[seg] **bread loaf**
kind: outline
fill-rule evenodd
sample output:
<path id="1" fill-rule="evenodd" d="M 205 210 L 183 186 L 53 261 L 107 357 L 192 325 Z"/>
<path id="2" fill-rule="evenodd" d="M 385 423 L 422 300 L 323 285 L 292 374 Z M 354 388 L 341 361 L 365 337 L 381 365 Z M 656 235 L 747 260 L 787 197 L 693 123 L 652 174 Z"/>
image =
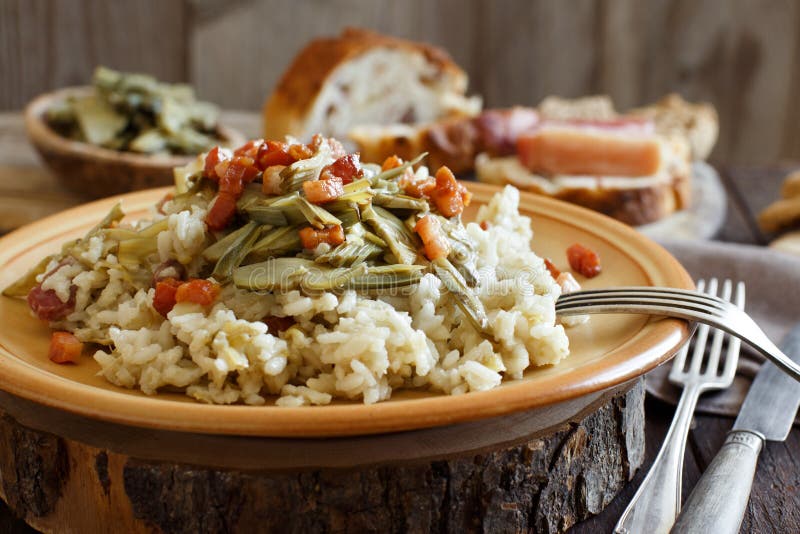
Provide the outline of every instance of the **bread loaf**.
<path id="1" fill-rule="evenodd" d="M 657 132 L 665 137 L 676 136 L 684 137 L 689 143 L 692 161 L 706 160 L 710 154 L 717 140 L 719 127 L 717 114 L 715 109 L 712 105 L 705 103 L 694 104 L 686 101 L 680 95 L 673 93 L 666 96 L 654 104 L 631 111 L 631 115 L 650 118 L 654 120 Z"/>
<path id="2" fill-rule="evenodd" d="M 345 139 L 352 126 L 364 124 L 405 124 L 426 123 L 446 117 L 477 114 L 481 106 L 480 98 L 466 98 L 467 75 L 444 51 L 432 46 L 391 37 L 360 29 L 346 29 L 340 36 L 313 40 L 299 53 L 282 77 L 263 109 L 265 138 L 280 139 L 289 134 L 306 141 L 315 133 Z"/>
<path id="3" fill-rule="evenodd" d="M 476 159 L 476 170 L 479 180 L 486 183 L 511 184 L 522 190 L 574 203 L 605 214 L 630 225 L 641 225 L 656 221 L 688 206 L 691 201 L 691 190 L 688 172 L 684 173 L 663 172 L 657 175 L 633 179 L 621 177 L 571 176 L 544 177 L 532 173 L 522 165 L 516 157 L 491 158 L 482 154 Z"/>

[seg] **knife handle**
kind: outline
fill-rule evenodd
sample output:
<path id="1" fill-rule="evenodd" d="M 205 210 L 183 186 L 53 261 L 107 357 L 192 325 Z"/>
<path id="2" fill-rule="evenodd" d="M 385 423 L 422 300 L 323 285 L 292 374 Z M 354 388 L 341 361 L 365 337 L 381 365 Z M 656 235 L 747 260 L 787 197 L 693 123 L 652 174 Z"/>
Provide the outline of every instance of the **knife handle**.
<path id="1" fill-rule="evenodd" d="M 671 532 L 675 534 L 691 534 L 709 532 L 724 534 L 738 534 L 742 522 L 749 498 L 758 458 L 765 439 L 760 434 L 745 430 L 734 430 L 729 433 L 723 445 L 696 485 Z"/>

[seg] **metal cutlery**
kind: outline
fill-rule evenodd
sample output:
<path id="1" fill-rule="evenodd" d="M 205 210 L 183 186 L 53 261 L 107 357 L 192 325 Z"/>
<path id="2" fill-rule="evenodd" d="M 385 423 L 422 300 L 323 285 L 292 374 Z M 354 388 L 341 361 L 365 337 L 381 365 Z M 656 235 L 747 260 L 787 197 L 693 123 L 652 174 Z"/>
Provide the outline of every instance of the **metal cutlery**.
<path id="1" fill-rule="evenodd" d="M 769 362 L 765 362 L 751 386 L 736 420 L 724 444 L 701 477 L 689 498 L 672 531 L 678 533 L 713 532 L 721 534 L 738 534 L 748 501 L 759 454 L 766 440 L 781 441 L 786 439 L 793 424 L 800 401 L 800 384 L 790 378 Z M 792 356 L 794 361 L 800 362 L 800 324 L 787 335 L 782 344 L 783 350 Z"/>
<path id="2" fill-rule="evenodd" d="M 724 330 L 746 342 L 769 359 L 777 366 L 796 380 L 800 382 L 800 365 L 788 357 L 772 342 L 755 322 L 744 312 L 731 303 L 717 297 L 694 291 L 670 288 L 648 287 L 627 287 L 598 290 L 588 290 L 572 292 L 560 296 L 556 303 L 556 313 L 562 315 L 575 315 L 591 313 L 640 313 L 675 317 L 703 323 Z"/>
<path id="3" fill-rule="evenodd" d="M 700 325 L 692 341 L 691 358 L 687 359 L 690 349 L 690 343 L 685 344 L 674 358 L 669 378 L 672 383 L 683 387 L 683 391 L 676 409 L 675 416 L 653 465 L 615 527 L 615 532 L 622 534 L 645 532 L 652 534 L 667 533 L 678 515 L 681 503 L 681 484 L 684 453 L 690 424 L 699 396 L 706 391 L 730 387 L 736 372 L 740 343 L 738 338 L 730 337 L 724 359 L 721 361 L 724 331 L 715 328 L 708 356 L 705 355 L 710 329 L 708 325 Z M 739 309 L 744 307 L 745 293 L 744 283 L 738 282 L 733 301 Z M 734 286 L 730 280 L 724 280 L 720 296 L 725 301 L 731 300 Z M 717 295 L 718 279 L 710 279 L 705 293 L 711 295 Z M 702 279 L 697 283 L 698 291 L 704 291 L 707 285 Z"/>

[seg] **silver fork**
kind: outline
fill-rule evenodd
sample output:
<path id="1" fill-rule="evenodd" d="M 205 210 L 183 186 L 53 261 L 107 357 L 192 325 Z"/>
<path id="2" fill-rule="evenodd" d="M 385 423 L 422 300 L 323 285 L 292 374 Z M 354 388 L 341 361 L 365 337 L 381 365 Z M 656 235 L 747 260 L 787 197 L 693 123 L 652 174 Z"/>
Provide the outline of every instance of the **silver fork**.
<path id="1" fill-rule="evenodd" d="M 684 387 L 673 421 L 653 465 L 615 527 L 615 532 L 620 534 L 641 533 L 659 534 L 669 532 L 680 511 L 683 460 L 688 432 L 697 401 L 702 393 L 710 390 L 727 388 L 732 384 L 736 370 L 740 346 L 739 338 L 730 337 L 724 361 L 720 363 L 724 334 L 724 330 L 715 329 L 708 359 L 705 355 L 710 326 L 703 324 L 698 329 L 693 342 L 692 356 L 687 365 L 687 358 L 690 348 L 687 342 L 675 357 L 669 376 L 671 383 Z M 733 303 L 743 310 L 745 297 L 744 283 L 738 282 Z M 731 299 L 733 283 L 725 279 L 720 297 L 727 301 Z M 717 295 L 718 281 L 713 277 L 708 283 L 707 294 Z M 697 286 L 701 293 L 705 288 L 705 281 L 699 280 Z"/>
<path id="2" fill-rule="evenodd" d="M 733 304 L 715 296 L 693 291 L 671 288 L 649 287 L 626 287 L 597 290 L 578 291 L 562 295 L 556 302 L 556 313 L 562 315 L 575 315 L 593 313 L 638 313 L 669 316 L 695 321 L 721 329 L 741 339 L 769 359 L 796 380 L 800 381 L 800 366 L 789 358 L 776 346 L 747 314 Z"/>

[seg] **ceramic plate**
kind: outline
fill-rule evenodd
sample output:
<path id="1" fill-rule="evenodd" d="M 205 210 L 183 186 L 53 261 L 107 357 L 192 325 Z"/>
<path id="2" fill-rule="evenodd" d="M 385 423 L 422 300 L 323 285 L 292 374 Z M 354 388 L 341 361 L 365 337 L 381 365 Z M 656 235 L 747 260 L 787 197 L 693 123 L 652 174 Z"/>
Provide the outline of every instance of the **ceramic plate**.
<path id="1" fill-rule="evenodd" d="M 94 418 L 138 426 L 205 433 L 271 436 L 325 436 L 367 434 L 430 427 L 502 415 L 560 402 L 616 385 L 637 377 L 670 357 L 687 336 L 687 324 L 678 320 L 629 315 L 595 315 L 587 324 L 568 330 L 572 354 L 556 366 L 528 370 L 522 380 L 506 382 L 494 390 L 450 396 L 419 391 L 396 391 L 390 400 L 372 405 L 343 402 L 326 406 L 296 408 L 206 405 L 174 392 L 151 396 L 114 386 L 96 374 L 100 367 L 86 354 L 78 365 L 60 365 L 50 362 L 47 356 L 50 332 L 46 325 L 31 316 L 23 300 L 0 297 L 0 388 L 30 400 Z M 692 281 L 680 264 L 658 245 L 628 227 L 596 213 L 566 203 L 522 193 L 521 211 L 532 218 L 535 252 L 552 259 L 558 268 L 568 269 L 564 249 L 577 241 L 600 252 L 604 273 L 583 283 L 586 288 L 627 285 L 654 285 L 692 288 Z M 61 213 L 15 231 L 0 240 L 0 287 L 5 287 L 45 255 L 58 250 L 63 241 L 84 234 L 119 200 L 131 219 L 147 217 L 151 206 L 167 191 L 159 188 L 93 202 Z M 466 219 L 474 215 L 477 206 L 488 201 L 498 188 L 475 182 L 469 186 L 475 195 Z"/>

